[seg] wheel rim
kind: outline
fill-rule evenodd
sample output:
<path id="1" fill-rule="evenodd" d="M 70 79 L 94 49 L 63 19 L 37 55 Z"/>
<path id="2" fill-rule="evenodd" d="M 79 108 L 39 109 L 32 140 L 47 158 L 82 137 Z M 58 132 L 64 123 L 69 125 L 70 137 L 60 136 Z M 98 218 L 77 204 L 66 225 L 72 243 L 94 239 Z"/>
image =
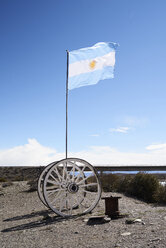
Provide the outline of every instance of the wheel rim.
<path id="1" fill-rule="evenodd" d="M 57 162 L 53 162 L 45 167 L 41 173 L 38 179 L 37 188 L 37 190 L 39 198 L 44 205 L 49 208 L 49 207 L 45 201 L 43 194 L 43 187 L 44 179 L 46 175 L 48 170 L 55 164 L 58 162 L 56 161 Z"/>
<path id="2" fill-rule="evenodd" d="M 56 213 L 61 216 L 70 216 L 87 213 L 93 210 L 97 204 L 100 198 L 101 194 L 101 186 L 98 175 L 93 166 L 84 160 L 76 158 L 69 158 L 60 161 L 52 165 L 48 170 L 44 180 L 43 187 L 43 194 L 46 204 Z"/>

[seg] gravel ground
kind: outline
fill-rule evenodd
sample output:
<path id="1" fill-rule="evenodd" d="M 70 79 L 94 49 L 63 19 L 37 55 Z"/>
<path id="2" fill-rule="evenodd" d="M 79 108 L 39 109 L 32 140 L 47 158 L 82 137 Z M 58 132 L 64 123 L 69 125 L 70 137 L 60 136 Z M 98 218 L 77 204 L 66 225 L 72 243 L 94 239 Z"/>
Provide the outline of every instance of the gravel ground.
<path id="1" fill-rule="evenodd" d="M 98 224 L 94 222 L 92 225 L 88 225 L 87 220 L 90 216 L 104 213 L 105 209 L 103 200 L 100 200 L 98 206 L 94 209 L 92 214 L 77 217 L 69 219 L 65 219 L 58 216 L 47 209 L 40 201 L 36 192 L 27 193 L 28 186 L 26 182 L 16 182 L 12 185 L 7 187 L 0 188 L 0 243 L 2 248 L 32 248 L 30 247 L 39 248 L 70 248 L 91 247 L 104 248 L 118 247 L 129 248 L 149 247 L 166 248 L 166 206 L 154 206 L 119 194 L 117 195 L 122 197 L 119 201 L 119 207 L 120 213 L 125 215 L 125 217 L 110 221 L 103 224 Z M 141 218 L 142 222 L 126 224 L 132 220 Z M 108 195 L 112 193 L 107 194 L 103 194 L 103 196 Z"/>

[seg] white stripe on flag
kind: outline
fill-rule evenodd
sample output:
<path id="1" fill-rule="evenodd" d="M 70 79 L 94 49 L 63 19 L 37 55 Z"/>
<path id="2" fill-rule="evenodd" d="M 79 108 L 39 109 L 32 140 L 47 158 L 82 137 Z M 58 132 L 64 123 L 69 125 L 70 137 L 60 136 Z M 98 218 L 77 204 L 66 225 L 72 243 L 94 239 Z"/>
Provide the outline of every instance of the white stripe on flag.
<path id="1" fill-rule="evenodd" d="M 69 64 L 69 77 L 72 77 L 77 75 L 94 71 L 99 70 L 100 70 L 104 67 L 108 66 L 112 66 L 112 68 L 115 64 L 115 51 L 113 51 L 103 56 L 94 58 L 94 59 L 87 60 L 83 60 L 75 62 L 76 63 Z"/>

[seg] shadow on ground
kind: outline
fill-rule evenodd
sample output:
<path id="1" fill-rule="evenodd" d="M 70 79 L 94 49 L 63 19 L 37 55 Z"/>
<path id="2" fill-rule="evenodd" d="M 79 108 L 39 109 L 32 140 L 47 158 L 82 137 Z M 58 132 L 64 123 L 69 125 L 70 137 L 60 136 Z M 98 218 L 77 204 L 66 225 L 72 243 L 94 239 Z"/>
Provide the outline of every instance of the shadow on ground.
<path id="1" fill-rule="evenodd" d="M 34 217 L 40 216 L 43 217 L 42 219 L 37 221 L 33 221 L 28 223 L 15 226 L 1 230 L 1 232 L 5 233 L 6 232 L 10 232 L 24 230 L 36 228 L 42 227 L 43 226 L 55 224 L 55 223 L 70 220 L 68 219 L 73 219 L 78 218 L 78 216 L 74 216 L 66 218 L 60 216 L 56 216 L 50 217 L 48 214 L 52 212 L 49 210 L 45 210 L 47 211 L 40 211 L 34 212 L 30 214 L 23 215 L 17 216 L 10 218 L 2 220 L 5 222 L 14 221 L 16 221 L 26 219 L 30 219 Z"/>
<path id="2" fill-rule="evenodd" d="M 43 210 L 45 211 L 41 211 L 33 212 L 29 214 L 17 216 L 10 218 L 2 220 L 5 222 L 14 221 L 20 220 L 27 219 L 39 216 L 43 216 L 44 217 L 48 215 L 48 214 L 52 212 L 51 210 Z"/>

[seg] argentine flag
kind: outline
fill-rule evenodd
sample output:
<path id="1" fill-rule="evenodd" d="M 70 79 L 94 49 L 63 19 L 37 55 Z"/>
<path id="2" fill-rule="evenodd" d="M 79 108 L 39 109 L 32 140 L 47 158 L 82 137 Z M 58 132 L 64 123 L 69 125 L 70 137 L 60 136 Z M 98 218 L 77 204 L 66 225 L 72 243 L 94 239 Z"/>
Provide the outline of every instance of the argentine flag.
<path id="1" fill-rule="evenodd" d="M 90 85 L 96 84 L 101 80 L 115 77 L 114 76 L 115 54 L 116 49 L 118 45 L 119 44 L 113 43 L 100 42 L 91 47 L 85 48 L 80 49 L 69 52 L 69 79 L 68 86 L 69 90 L 80 87 Z"/>

